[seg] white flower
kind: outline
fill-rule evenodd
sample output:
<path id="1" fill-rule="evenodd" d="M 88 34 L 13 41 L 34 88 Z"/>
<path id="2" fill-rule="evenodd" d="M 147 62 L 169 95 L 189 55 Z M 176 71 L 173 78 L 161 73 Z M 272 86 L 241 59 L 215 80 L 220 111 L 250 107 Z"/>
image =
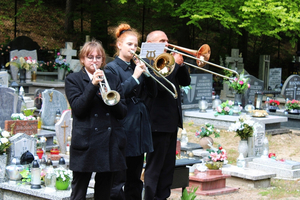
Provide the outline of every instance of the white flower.
<path id="1" fill-rule="evenodd" d="M 5 144 L 9 142 L 10 141 L 6 138 L 2 138 L 0 139 L 1 143 Z"/>
<path id="2" fill-rule="evenodd" d="M 2 136 L 6 138 L 10 136 L 10 132 L 6 131 L 4 131 L 0 134 L 2 134 Z"/>

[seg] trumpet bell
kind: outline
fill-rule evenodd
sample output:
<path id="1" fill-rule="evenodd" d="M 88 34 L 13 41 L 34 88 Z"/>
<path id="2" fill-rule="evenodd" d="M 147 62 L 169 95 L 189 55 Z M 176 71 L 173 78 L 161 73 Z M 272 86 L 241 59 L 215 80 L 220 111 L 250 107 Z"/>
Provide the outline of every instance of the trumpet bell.
<path id="1" fill-rule="evenodd" d="M 205 61 L 209 61 L 211 53 L 211 50 L 209 45 L 205 44 L 201 46 L 198 51 L 196 55 L 195 56 L 199 59 L 201 59 L 196 61 L 196 62 L 199 67 L 204 67 L 202 66 L 206 65 L 206 63 L 201 61 L 203 59 Z"/>
<path id="2" fill-rule="evenodd" d="M 113 90 L 112 90 L 108 92 L 103 95 L 103 99 L 104 103 L 110 106 L 116 105 L 120 100 L 120 96 L 119 93 Z"/>
<path id="3" fill-rule="evenodd" d="M 167 53 L 163 53 L 158 56 L 157 57 L 154 62 L 153 66 L 158 73 L 159 73 L 165 77 L 166 77 L 172 73 L 174 69 L 175 65 L 175 60 L 173 56 L 171 54 Z M 158 76 L 156 72 L 154 72 L 157 76 Z"/>

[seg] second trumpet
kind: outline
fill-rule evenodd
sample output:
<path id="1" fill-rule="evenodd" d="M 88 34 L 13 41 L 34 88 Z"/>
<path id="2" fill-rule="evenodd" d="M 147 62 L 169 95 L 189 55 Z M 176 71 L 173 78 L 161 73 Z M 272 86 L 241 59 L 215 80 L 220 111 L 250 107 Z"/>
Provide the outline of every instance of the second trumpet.
<path id="1" fill-rule="evenodd" d="M 105 73 L 103 73 L 103 81 L 99 83 L 100 87 L 100 90 L 102 98 L 105 104 L 109 105 L 110 106 L 116 105 L 120 100 L 120 95 L 117 91 L 113 90 L 111 90 L 105 75 Z M 93 65 L 96 72 L 97 68 L 95 64 Z"/>

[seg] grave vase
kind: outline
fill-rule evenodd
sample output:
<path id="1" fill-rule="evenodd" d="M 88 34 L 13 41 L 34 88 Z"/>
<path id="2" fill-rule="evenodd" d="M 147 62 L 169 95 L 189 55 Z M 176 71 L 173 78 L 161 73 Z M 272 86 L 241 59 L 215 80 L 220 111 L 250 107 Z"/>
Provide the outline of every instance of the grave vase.
<path id="1" fill-rule="evenodd" d="M 242 153 L 245 159 L 247 157 L 248 153 L 248 141 L 246 140 L 242 140 L 239 142 L 239 146 L 238 149 L 239 153 Z"/>
<path id="2" fill-rule="evenodd" d="M 209 149 L 210 147 L 208 144 L 212 143 L 210 144 L 213 145 L 213 139 L 210 137 L 202 137 L 199 142 L 200 146 L 204 149 Z"/>
<path id="3" fill-rule="evenodd" d="M 20 82 L 21 83 L 26 83 L 26 69 L 22 68 L 23 69 L 19 69 L 20 77 L 19 76 Z"/>
<path id="4" fill-rule="evenodd" d="M 288 114 L 297 115 L 299 115 L 300 113 L 299 112 L 300 110 L 294 109 L 292 109 L 288 111 Z"/>
<path id="5" fill-rule="evenodd" d="M 276 106 L 269 106 L 269 112 L 277 112 L 275 111 L 279 108 Z"/>
<path id="6" fill-rule="evenodd" d="M 64 80 L 65 70 L 66 69 L 62 68 L 58 67 L 58 81 L 63 81 Z"/>
<path id="7" fill-rule="evenodd" d="M 56 180 L 56 182 L 55 186 L 57 190 L 67 190 L 69 186 L 70 182 L 70 180 L 63 181 L 59 179 L 60 180 Z"/>
<path id="8" fill-rule="evenodd" d="M 6 180 L 5 174 L 7 163 L 7 154 L 3 153 L 5 154 L 0 155 L 0 183 L 3 182 L 7 181 Z"/>
<path id="9" fill-rule="evenodd" d="M 26 82 L 31 82 L 32 75 L 32 71 L 30 70 L 26 70 Z"/>
<path id="10" fill-rule="evenodd" d="M 236 93 L 235 92 L 234 101 L 235 102 L 239 103 L 237 104 L 240 105 L 242 106 L 242 95 L 244 94 Z"/>

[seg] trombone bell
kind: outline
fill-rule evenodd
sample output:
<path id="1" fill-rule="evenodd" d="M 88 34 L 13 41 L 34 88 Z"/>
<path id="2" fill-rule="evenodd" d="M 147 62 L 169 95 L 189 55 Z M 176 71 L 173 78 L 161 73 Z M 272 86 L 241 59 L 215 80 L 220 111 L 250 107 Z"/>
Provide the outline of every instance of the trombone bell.
<path id="1" fill-rule="evenodd" d="M 175 60 L 173 56 L 171 54 L 167 53 L 163 53 L 158 56 L 157 57 L 154 62 L 153 66 L 159 73 L 165 77 L 166 77 L 172 73 L 175 67 Z M 158 76 L 159 76 L 155 71 L 153 72 Z"/>

